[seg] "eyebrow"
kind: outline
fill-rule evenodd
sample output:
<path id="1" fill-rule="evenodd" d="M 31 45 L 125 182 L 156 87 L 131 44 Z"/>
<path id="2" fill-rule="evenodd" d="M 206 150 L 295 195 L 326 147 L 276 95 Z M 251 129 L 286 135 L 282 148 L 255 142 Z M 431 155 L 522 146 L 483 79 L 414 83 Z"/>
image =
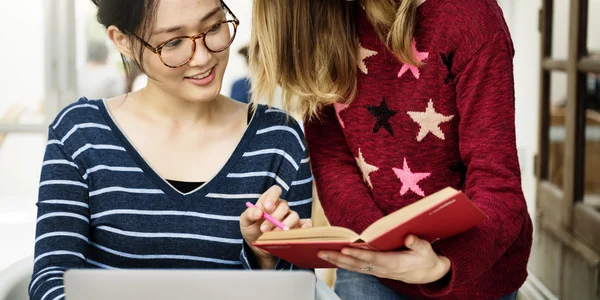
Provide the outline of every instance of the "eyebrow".
<path id="1" fill-rule="evenodd" d="M 160 29 L 154 32 L 154 35 L 158 35 L 164 33 L 170 33 L 178 31 L 183 29 L 185 27 L 181 26 L 175 26 L 168 28 Z M 212 17 L 222 9 L 224 9 L 220 6 L 214 9 L 202 18 L 199 23 L 200 23 L 204 22 Z"/>

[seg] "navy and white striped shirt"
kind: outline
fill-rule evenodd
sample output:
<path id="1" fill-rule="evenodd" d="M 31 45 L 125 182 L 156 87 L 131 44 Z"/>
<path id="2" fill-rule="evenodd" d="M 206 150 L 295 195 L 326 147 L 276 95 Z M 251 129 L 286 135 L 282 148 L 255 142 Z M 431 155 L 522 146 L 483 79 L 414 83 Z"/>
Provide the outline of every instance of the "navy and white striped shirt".
<path id="1" fill-rule="evenodd" d="M 182 194 L 152 170 L 113 121 L 104 101 L 81 99 L 62 111 L 49 128 L 49 137 L 42 169 L 39 193 L 34 268 L 29 292 L 32 300 L 55 300 L 64 298 L 62 274 L 69 268 L 164 268 L 234 269 L 251 268 L 251 251 L 245 252 L 239 226 L 239 217 L 246 208 L 245 201 L 256 202 L 261 194 L 273 185 L 278 184 L 283 190 L 282 198 L 303 218 L 310 218 L 312 197 L 312 178 L 304 136 L 298 124 L 283 111 L 259 106 L 231 157 L 215 177 L 194 191 Z M 287 262 L 280 261 L 275 268 L 292 268 Z"/>

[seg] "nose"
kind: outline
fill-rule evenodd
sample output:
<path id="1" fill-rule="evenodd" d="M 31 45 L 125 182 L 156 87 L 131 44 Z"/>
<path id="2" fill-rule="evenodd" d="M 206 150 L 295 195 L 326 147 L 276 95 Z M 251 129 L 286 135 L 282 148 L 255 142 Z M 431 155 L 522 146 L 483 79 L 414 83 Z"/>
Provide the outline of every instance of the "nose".
<path id="1" fill-rule="evenodd" d="M 203 39 L 199 38 L 195 40 L 196 45 L 195 50 L 189 62 L 188 61 L 189 66 L 195 67 L 196 66 L 203 66 L 207 64 L 212 59 L 213 53 L 208 50 L 205 45 Z"/>

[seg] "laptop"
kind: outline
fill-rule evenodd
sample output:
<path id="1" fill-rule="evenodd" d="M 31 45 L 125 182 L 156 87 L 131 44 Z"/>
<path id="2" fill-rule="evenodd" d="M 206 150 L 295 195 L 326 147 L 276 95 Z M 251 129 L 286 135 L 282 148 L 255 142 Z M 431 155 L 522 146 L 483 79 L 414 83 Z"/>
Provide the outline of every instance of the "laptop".
<path id="1" fill-rule="evenodd" d="M 293 300 L 314 300 L 316 296 L 316 277 L 313 272 L 303 271 L 295 271 L 291 272 L 281 271 L 205 270 L 111 270 L 89 269 L 73 269 L 67 271 L 64 276 L 65 298 L 69 300 L 142 300 L 215 299 L 241 299 L 274 300 L 286 299 Z"/>

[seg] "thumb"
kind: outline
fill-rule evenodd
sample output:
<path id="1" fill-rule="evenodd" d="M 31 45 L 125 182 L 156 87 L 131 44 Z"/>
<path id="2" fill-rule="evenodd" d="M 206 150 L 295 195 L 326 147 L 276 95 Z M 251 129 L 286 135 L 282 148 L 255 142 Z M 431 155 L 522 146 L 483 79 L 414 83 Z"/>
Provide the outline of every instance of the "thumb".
<path id="1" fill-rule="evenodd" d="M 409 249 L 419 253 L 423 253 L 427 252 L 430 247 L 431 249 L 431 245 L 425 240 L 420 239 L 417 237 L 413 235 L 408 235 L 405 239 L 405 246 Z"/>
<path id="2" fill-rule="evenodd" d="M 253 225 L 262 219 L 262 216 L 263 212 L 261 209 L 257 208 L 248 208 L 240 217 L 240 225 L 242 228 L 247 227 L 249 227 Z"/>

